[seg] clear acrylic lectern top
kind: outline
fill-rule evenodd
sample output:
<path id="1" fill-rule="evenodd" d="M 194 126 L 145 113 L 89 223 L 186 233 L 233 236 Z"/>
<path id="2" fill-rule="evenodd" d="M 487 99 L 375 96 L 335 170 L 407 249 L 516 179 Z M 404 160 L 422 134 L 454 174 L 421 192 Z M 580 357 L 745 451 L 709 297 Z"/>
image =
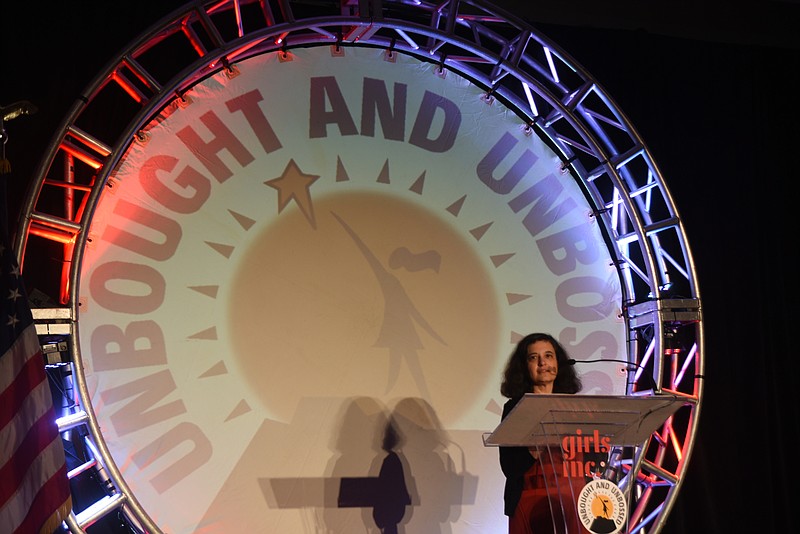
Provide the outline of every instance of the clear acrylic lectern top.
<path id="1" fill-rule="evenodd" d="M 558 445 L 565 436 L 598 434 L 609 438 L 611 445 L 624 446 L 634 446 L 642 443 L 670 416 L 692 400 L 677 395 L 663 394 L 644 396 L 581 395 L 563 394 L 530 394 L 525 395 L 493 432 L 484 436 L 484 446 L 533 446 Z"/>

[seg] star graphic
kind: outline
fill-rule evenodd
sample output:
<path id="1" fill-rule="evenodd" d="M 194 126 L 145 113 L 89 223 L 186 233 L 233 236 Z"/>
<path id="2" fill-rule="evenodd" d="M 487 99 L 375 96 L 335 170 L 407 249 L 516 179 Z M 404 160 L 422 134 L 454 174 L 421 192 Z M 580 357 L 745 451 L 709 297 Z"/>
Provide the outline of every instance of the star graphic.
<path id="1" fill-rule="evenodd" d="M 278 192 L 278 208 L 279 214 L 288 205 L 291 200 L 294 200 L 311 225 L 315 228 L 315 223 L 311 196 L 310 193 L 310 186 L 320 177 L 317 175 L 304 174 L 293 159 L 290 160 L 282 174 L 277 178 L 265 181 L 264 184 L 277 190 Z"/>
<path id="2" fill-rule="evenodd" d="M 10 290 L 8 299 L 14 302 L 22 296 L 19 290 L 15 288 Z"/>

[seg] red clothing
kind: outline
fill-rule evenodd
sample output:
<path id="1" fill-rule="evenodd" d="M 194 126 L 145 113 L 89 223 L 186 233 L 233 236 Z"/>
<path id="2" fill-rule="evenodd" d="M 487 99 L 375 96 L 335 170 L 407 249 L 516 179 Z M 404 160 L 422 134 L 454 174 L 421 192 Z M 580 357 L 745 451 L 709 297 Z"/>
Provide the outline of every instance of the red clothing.
<path id="1" fill-rule="evenodd" d="M 578 520 L 576 503 L 578 495 L 585 484 L 582 470 L 572 471 L 573 464 L 569 463 L 565 466 L 560 450 L 556 447 L 551 447 L 549 453 L 547 448 L 542 447 L 538 459 L 525 474 L 522 494 L 514 513 L 509 519 L 509 534 L 582 534 L 588 532 Z M 572 461 L 583 463 L 582 455 L 578 454 Z"/>

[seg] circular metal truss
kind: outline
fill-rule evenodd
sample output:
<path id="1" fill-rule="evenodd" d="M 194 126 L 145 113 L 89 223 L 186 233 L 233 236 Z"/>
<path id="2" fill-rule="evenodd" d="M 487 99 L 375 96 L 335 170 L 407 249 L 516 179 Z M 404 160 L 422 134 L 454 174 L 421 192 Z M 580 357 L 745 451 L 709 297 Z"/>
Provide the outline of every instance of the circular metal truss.
<path id="1" fill-rule="evenodd" d="M 81 350 L 77 342 L 79 272 L 94 207 L 108 185 L 107 178 L 143 125 L 199 81 L 250 56 L 311 46 L 367 46 L 410 55 L 466 77 L 517 114 L 522 122 L 549 144 L 562 159 L 562 170 L 578 180 L 601 226 L 622 284 L 624 300 L 620 305 L 628 333 L 627 359 L 637 369 L 628 385 L 627 395 L 676 395 L 686 403 L 640 446 L 617 451 L 620 485 L 630 498 L 630 532 L 660 532 L 679 492 L 692 449 L 701 402 L 704 348 L 700 302 L 694 266 L 680 217 L 655 161 L 630 121 L 598 83 L 558 45 L 510 13 L 481 0 L 447 0 L 438 3 L 418 0 L 220 0 L 191 2 L 162 19 L 112 61 L 73 104 L 39 164 L 20 219 L 15 249 L 29 286 L 50 287 L 60 303 L 33 309 L 42 343 L 60 342 L 76 385 L 74 407 L 59 422 L 62 432 L 81 426 L 91 460 L 70 475 L 93 469 L 107 486 L 107 496 L 70 517 L 66 525 L 77 533 L 107 514 L 120 511 L 136 530 L 161 532 L 133 495 L 113 460 L 97 424 L 83 374 Z M 63 258 L 54 269 L 52 256 Z"/>

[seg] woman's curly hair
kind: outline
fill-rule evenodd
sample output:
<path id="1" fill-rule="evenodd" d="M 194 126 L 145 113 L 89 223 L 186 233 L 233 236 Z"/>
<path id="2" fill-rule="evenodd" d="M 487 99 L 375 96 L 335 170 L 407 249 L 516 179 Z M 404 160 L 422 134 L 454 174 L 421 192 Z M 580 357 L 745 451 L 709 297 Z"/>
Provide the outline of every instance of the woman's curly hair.
<path id="1" fill-rule="evenodd" d="M 538 341 L 546 341 L 551 343 L 555 349 L 558 366 L 558 372 L 553 387 L 553 393 L 568 393 L 573 394 L 579 392 L 583 386 L 576 372 L 564 347 L 550 334 L 542 333 L 531 333 L 520 340 L 506 365 L 500 390 L 502 395 L 508 398 L 517 398 L 533 391 L 533 383 L 528 366 L 528 346 Z"/>

